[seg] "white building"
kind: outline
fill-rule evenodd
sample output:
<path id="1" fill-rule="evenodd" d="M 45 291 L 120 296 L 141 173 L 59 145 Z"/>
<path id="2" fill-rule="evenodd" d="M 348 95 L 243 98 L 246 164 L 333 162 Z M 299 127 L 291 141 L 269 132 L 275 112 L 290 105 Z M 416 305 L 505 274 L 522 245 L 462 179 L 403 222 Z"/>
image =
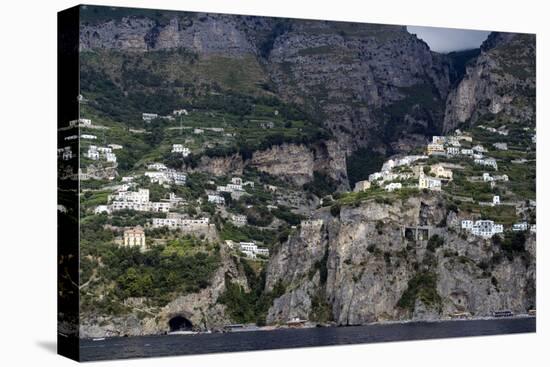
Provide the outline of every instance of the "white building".
<path id="1" fill-rule="evenodd" d="M 494 179 L 489 173 L 485 172 L 482 174 L 482 178 L 484 182 L 489 182 L 494 181 Z"/>
<path id="2" fill-rule="evenodd" d="M 171 206 L 169 202 L 150 202 L 150 211 L 157 212 L 165 212 L 165 213 L 169 212 Z"/>
<path id="3" fill-rule="evenodd" d="M 475 153 L 474 152 L 472 149 L 461 149 L 461 153 L 462 155 L 471 156 Z"/>
<path id="4" fill-rule="evenodd" d="M 235 185 L 243 185 L 243 182 L 241 178 L 239 177 L 235 177 L 231 178 L 231 183 Z"/>
<path id="5" fill-rule="evenodd" d="M 269 257 L 269 249 L 265 248 L 257 248 L 256 253 L 256 255 L 260 255 L 264 256 Z"/>
<path id="6" fill-rule="evenodd" d="M 492 202 L 493 206 L 497 206 L 500 205 L 500 197 L 498 195 L 494 195 L 493 198 Z"/>
<path id="7" fill-rule="evenodd" d="M 498 166 L 496 160 L 493 158 L 487 158 L 483 159 L 475 159 L 474 162 L 475 164 L 492 167 L 496 170 L 498 170 Z"/>
<path id="8" fill-rule="evenodd" d="M 117 162 L 117 158 L 115 154 L 109 152 L 105 154 L 105 159 L 106 157 L 107 162 Z"/>
<path id="9" fill-rule="evenodd" d="M 433 136 L 432 139 L 432 144 L 438 144 L 442 145 L 446 143 L 447 140 L 445 136 Z"/>
<path id="10" fill-rule="evenodd" d="M 238 226 L 242 226 L 247 224 L 247 218 L 245 215 L 241 215 L 235 214 L 233 215 L 232 215 L 231 219 L 233 223 L 234 224 Z"/>
<path id="11" fill-rule="evenodd" d="M 92 140 L 96 140 L 97 138 L 97 136 L 89 134 L 82 134 L 81 137 L 83 139 Z"/>
<path id="12" fill-rule="evenodd" d="M 448 156 L 452 156 L 459 155 L 460 153 L 460 148 L 456 147 L 447 147 L 447 154 Z"/>
<path id="13" fill-rule="evenodd" d="M 203 134 L 204 132 L 204 130 L 199 128 L 195 128 L 193 132 L 195 134 Z"/>
<path id="14" fill-rule="evenodd" d="M 258 255 L 269 256 L 269 250 L 266 248 L 260 248 L 253 242 L 241 242 L 239 243 L 240 249 L 241 251 L 247 255 L 247 257 L 255 258 L 257 254 Z"/>
<path id="15" fill-rule="evenodd" d="M 97 147 L 97 151 L 103 154 L 110 153 L 112 152 L 112 149 L 108 147 Z"/>
<path id="16" fill-rule="evenodd" d="M 188 115 L 188 111 L 185 109 L 180 109 L 178 110 L 173 110 L 173 113 L 172 114 L 176 116 L 180 116 L 184 115 L 186 116 Z"/>
<path id="17" fill-rule="evenodd" d="M 153 169 L 158 171 L 162 171 L 167 170 L 167 168 L 164 164 L 160 163 L 150 163 L 152 164 L 148 164 L 147 167 L 149 169 Z"/>
<path id="18" fill-rule="evenodd" d="M 208 202 L 209 202 L 217 204 L 223 205 L 225 204 L 225 200 L 223 196 L 215 195 L 208 195 Z"/>
<path id="19" fill-rule="evenodd" d="M 472 234 L 486 238 L 490 238 L 495 234 L 503 232 L 503 224 L 496 224 L 490 220 L 477 220 L 473 225 L 471 232 Z"/>
<path id="20" fill-rule="evenodd" d="M 441 190 L 441 181 L 440 179 L 427 176 L 422 173 L 421 173 L 419 177 L 419 181 L 418 185 L 419 189 L 427 189 L 437 191 Z"/>
<path id="21" fill-rule="evenodd" d="M 140 189 L 137 191 L 121 191 L 114 195 L 110 195 L 109 198 L 111 200 L 128 202 L 143 203 L 149 203 L 149 189 Z"/>
<path id="22" fill-rule="evenodd" d="M 99 158 L 99 153 L 96 146 L 94 145 L 90 145 L 88 149 L 87 156 L 89 159 L 94 160 L 98 160 Z"/>
<path id="23" fill-rule="evenodd" d="M 512 231 L 526 231 L 528 228 L 529 227 L 527 222 L 521 222 L 513 224 L 512 229 Z"/>
<path id="24" fill-rule="evenodd" d="M 71 127 L 76 126 L 81 126 L 90 127 L 92 123 L 91 124 L 91 119 L 87 119 L 81 118 L 79 119 L 70 121 L 69 124 Z"/>
<path id="25" fill-rule="evenodd" d="M 472 220 L 462 220 L 461 223 L 461 228 L 466 230 L 471 231 L 473 227 L 474 224 Z"/>
<path id="26" fill-rule="evenodd" d="M 151 182 L 160 184 L 161 185 L 167 183 L 171 182 L 170 181 L 166 172 L 152 171 L 148 171 L 144 173 L 144 177 L 145 176 L 149 178 Z"/>
<path id="27" fill-rule="evenodd" d="M 499 143 L 494 143 L 493 146 L 497 149 L 502 150 L 506 150 L 504 151 L 508 150 L 507 143 L 503 142 Z"/>
<path id="28" fill-rule="evenodd" d="M 152 220 L 152 224 L 153 228 L 157 228 L 166 227 L 170 229 L 178 229 L 181 224 L 181 219 L 179 218 L 153 218 Z"/>
<path id="29" fill-rule="evenodd" d="M 447 169 L 441 164 L 435 164 L 430 167 L 430 173 L 434 174 L 436 177 L 443 178 L 450 180 L 452 180 L 453 176 L 453 174 L 452 170 L 448 169 Z"/>
<path id="30" fill-rule="evenodd" d="M 395 190 L 403 188 L 401 183 L 390 183 L 384 187 L 385 190 L 389 192 L 393 192 Z"/>
<path id="31" fill-rule="evenodd" d="M 108 144 L 108 148 L 109 146 L 112 150 L 116 150 L 123 149 L 123 146 L 118 144 Z"/>
<path id="32" fill-rule="evenodd" d="M 110 210 L 108 205 L 98 205 L 94 210 L 94 214 L 109 213 L 110 213 Z"/>
<path id="33" fill-rule="evenodd" d="M 487 153 L 487 150 L 481 145 L 474 145 L 476 146 L 472 147 L 472 150 L 475 152 L 483 153 Z"/>
<path id="34" fill-rule="evenodd" d="M 155 119 L 159 117 L 158 114 L 154 113 L 142 113 L 142 117 L 143 121 L 148 122 L 146 123 L 150 122 Z"/>
<path id="35" fill-rule="evenodd" d="M 181 153 L 183 157 L 187 157 L 190 153 L 190 149 L 186 147 L 185 147 L 181 144 L 173 144 L 172 149 L 172 153 Z"/>

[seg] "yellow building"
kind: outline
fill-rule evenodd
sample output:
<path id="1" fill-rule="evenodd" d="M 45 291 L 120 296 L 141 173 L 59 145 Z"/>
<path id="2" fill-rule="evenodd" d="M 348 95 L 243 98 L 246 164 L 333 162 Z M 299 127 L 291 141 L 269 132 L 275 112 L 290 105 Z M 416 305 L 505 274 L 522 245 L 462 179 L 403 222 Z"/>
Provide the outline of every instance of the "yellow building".
<path id="1" fill-rule="evenodd" d="M 146 245 L 145 244 L 146 242 L 144 230 L 138 226 L 124 231 L 124 238 L 123 242 L 124 246 L 132 247 L 137 246 L 144 250 Z"/>
<path id="2" fill-rule="evenodd" d="M 427 145 L 427 154 L 430 155 L 436 153 L 445 153 L 444 145 L 435 143 L 431 143 Z"/>

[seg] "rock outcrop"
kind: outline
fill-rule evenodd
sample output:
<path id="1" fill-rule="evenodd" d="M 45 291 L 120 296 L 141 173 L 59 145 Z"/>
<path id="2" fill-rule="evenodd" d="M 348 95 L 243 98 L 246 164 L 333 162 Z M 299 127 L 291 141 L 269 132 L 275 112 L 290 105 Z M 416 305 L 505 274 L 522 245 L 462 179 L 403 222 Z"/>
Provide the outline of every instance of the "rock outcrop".
<path id="1" fill-rule="evenodd" d="M 535 124 L 535 63 L 536 59 L 535 50 L 535 35 L 527 34 L 499 33 L 492 33 L 485 43 L 481 46 L 481 53 L 473 63 L 467 67 L 466 75 L 454 90 L 448 95 L 444 124 L 444 130 L 449 131 L 462 124 L 472 125 L 481 120 L 493 119 L 500 114 L 505 116 L 509 121 Z"/>
<path id="2" fill-rule="evenodd" d="M 447 317 L 453 313 L 465 311 L 477 316 L 489 316 L 495 310 L 507 309 L 524 314 L 534 303 L 535 256 L 532 236 L 528 237 L 525 255 L 510 260 L 502 256 L 502 250 L 490 241 L 457 233 L 456 227 L 438 226 L 448 215 L 441 198 L 421 195 L 389 204 L 370 201 L 357 207 L 342 207 L 339 217 L 335 218 L 324 211 L 316 212 L 316 218 L 324 221 L 322 225 L 308 226 L 292 236 L 271 259 L 267 274 L 267 289 L 280 282 L 286 285 L 287 293 L 275 300 L 269 312 L 268 323 L 284 323 L 291 317 L 311 318 L 320 293 L 330 312 L 330 319 L 340 325 L 354 325 L 376 321 L 412 319 L 421 320 Z M 429 248 L 427 239 L 435 234 L 444 240 L 441 247 Z M 323 272 L 326 279 L 320 279 Z"/>
<path id="3" fill-rule="evenodd" d="M 81 318 L 80 337 L 85 338 L 112 336 L 132 336 L 156 334 L 162 334 L 170 331 L 169 320 L 174 317 L 180 316 L 190 321 L 194 329 L 203 330 L 221 329 L 225 325 L 230 324 L 231 320 L 225 311 L 225 306 L 216 301 L 226 289 L 226 279 L 241 286 L 243 290 L 248 291 L 248 285 L 246 277 L 225 248 L 221 247 L 220 252 L 221 264 L 212 278 L 208 287 L 196 293 L 186 294 L 176 298 L 160 309 L 151 311 L 147 307 L 140 304 L 127 304 L 132 311 L 121 316 L 103 315 L 85 315 Z"/>

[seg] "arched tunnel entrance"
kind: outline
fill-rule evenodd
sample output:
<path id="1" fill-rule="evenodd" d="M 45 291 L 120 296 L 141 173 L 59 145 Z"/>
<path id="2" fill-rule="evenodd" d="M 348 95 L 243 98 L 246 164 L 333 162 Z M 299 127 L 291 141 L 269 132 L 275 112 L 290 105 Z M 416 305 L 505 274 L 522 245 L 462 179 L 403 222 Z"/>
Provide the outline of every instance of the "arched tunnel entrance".
<path id="1" fill-rule="evenodd" d="M 193 325 L 191 321 L 184 317 L 180 315 L 179 315 L 172 317 L 168 322 L 170 328 L 170 332 L 179 331 L 191 331 L 193 327 Z"/>

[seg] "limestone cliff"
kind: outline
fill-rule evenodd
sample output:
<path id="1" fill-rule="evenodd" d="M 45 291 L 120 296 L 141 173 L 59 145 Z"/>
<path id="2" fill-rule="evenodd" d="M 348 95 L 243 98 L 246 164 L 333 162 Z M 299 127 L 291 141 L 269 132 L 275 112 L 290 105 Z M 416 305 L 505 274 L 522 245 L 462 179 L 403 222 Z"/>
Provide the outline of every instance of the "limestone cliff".
<path id="1" fill-rule="evenodd" d="M 449 65 L 442 56 L 431 52 L 426 44 L 408 32 L 404 26 L 333 22 L 181 12 L 167 12 L 124 16 L 111 19 L 91 19 L 88 9 L 82 12 L 80 39 L 80 52 L 129 53 L 159 53 L 166 51 L 182 50 L 197 57 L 189 61 L 202 63 L 221 56 L 228 62 L 235 61 L 241 68 L 253 64 L 253 73 L 259 80 L 251 80 L 249 84 L 270 85 L 268 90 L 284 100 L 300 104 L 310 112 L 326 127 L 332 131 L 338 144 L 338 150 L 349 153 L 368 144 L 383 147 L 412 133 L 421 136 L 441 129 L 444 102 L 450 88 Z M 188 71 L 178 53 L 173 55 L 180 59 L 172 59 L 169 53 L 163 52 L 164 63 L 172 66 L 161 72 L 163 79 L 184 79 Z M 218 71 L 214 70 L 193 82 L 224 86 L 226 80 L 215 80 Z M 116 85 L 121 73 L 141 68 L 139 64 L 126 63 L 122 71 L 110 72 L 113 81 Z M 106 63 L 101 66 L 110 69 Z"/>
<path id="2" fill-rule="evenodd" d="M 481 53 L 473 63 L 467 67 L 466 75 L 458 85 L 456 89 L 452 90 L 447 99 L 444 126 L 444 131 L 449 131 L 464 123 L 471 125 L 484 118 L 494 118 L 501 113 L 512 122 L 534 123 L 535 115 L 534 103 L 535 93 L 535 34 L 492 33 L 488 39 L 481 47 Z"/>
<path id="3" fill-rule="evenodd" d="M 451 224 L 448 229 L 442 223 L 451 222 L 455 214 L 447 211 L 441 197 L 420 196 L 389 203 L 366 202 L 356 207 L 343 206 L 337 218 L 333 217 L 325 210 L 316 213 L 316 218 L 323 220 L 323 224 L 308 225 L 292 236 L 271 259 L 268 270 L 266 287 L 270 289 L 279 280 L 286 285 L 287 293 L 274 301 L 268 316 L 268 323 L 284 322 L 293 316 L 320 321 L 333 321 L 340 325 L 351 325 L 385 320 L 426 319 L 446 317 L 455 312 L 467 311 L 477 316 L 488 316 L 495 310 L 510 309 L 518 313 L 524 313 L 535 304 L 534 293 L 535 271 L 534 236 L 528 237 L 525 254 L 510 260 L 502 255 L 502 250 L 490 240 L 483 240 L 462 234 Z M 435 248 L 428 246 L 428 238 L 434 235 L 443 239 L 443 245 Z M 321 306 L 329 311 L 321 320 L 315 316 Z"/>
<path id="4" fill-rule="evenodd" d="M 326 141 L 309 147 L 302 144 L 287 144 L 277 145 L 265 150 L 255 151 L 250 159 L 244 160 L 239 153 L 221 157 L 212 157 L 202 156 L 196 168 L 189 169 L 217 176 L 232 175 L 242 175 L 244 168 L 250 167 L 277 177 L 285 179 L 294 184 L 300 186 L 312 180 L 314 171 L 324 172 L 337 181 L 347 182 L 345 152 L 338 150 L 336 141 Z"/>

